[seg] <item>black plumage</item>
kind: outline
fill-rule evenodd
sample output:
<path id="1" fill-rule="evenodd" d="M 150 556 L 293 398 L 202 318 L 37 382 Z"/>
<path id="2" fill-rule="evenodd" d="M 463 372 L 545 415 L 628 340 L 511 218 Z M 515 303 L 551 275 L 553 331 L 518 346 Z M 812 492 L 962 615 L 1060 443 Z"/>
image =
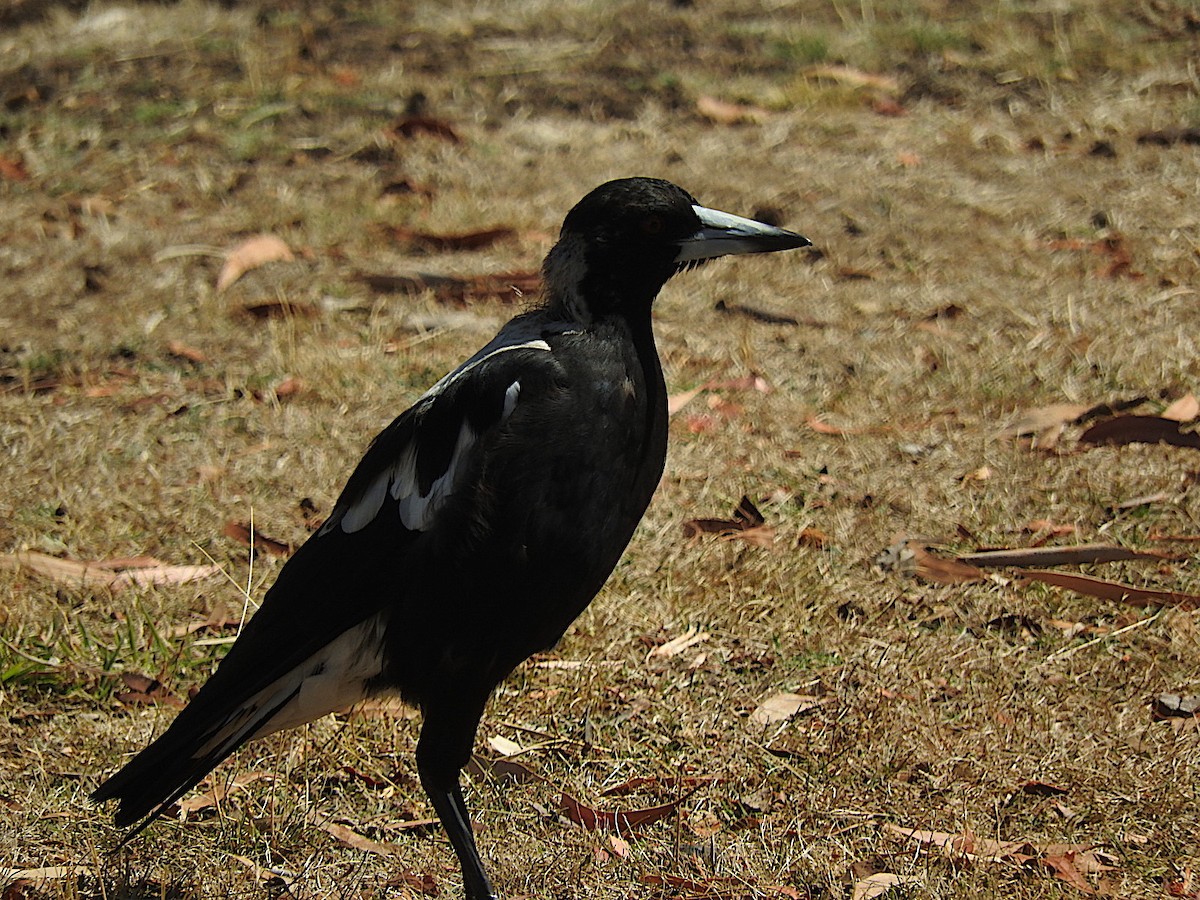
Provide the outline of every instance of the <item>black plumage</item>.
<path id="1" fill-rule="evenodd" d="M 528 656 L 553 645 L 599 590 L 623 553 L 662 475 L 667 439 L 667 397 L 651 327 L 652 301 L 673 273 L 719 255 L 792 249 L 809 243 L 795 233 L 701 207 L 682 188 L 658 179 L 629 178 L 598 186 L 571 210 L 544 265 L 544 304 L 511 320 L 485 347 L 434 386 L 376 438 L 353 473 L 324 526 L 290 559 L 218 669 L 162 735 L 95 791 L 93 800 L 118 799 L 117 825 L 148 824 L 242 744 L 256 737 L 312 720 L 368 696 L 396 692 L 421 709 L 424 719 L 416 753 L 419 776 L 462 864 L 466 896 L 474 900 L 496 896 L 477 853 L 459 783 L 486 701 L 497 684 Z"/>

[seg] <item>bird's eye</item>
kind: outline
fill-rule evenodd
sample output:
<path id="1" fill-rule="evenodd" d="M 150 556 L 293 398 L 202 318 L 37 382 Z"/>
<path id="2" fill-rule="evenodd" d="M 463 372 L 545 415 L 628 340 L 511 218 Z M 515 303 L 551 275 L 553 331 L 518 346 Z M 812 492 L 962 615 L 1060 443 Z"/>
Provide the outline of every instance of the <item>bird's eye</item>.
<path id="1" fill-rule="evenodd" d="M 658 235 L 663 231 L 664 225 L 664 221 L 662 217 L 658 215 L 650 215 L 643 219 L 640 224 L 641 229 L 644 234 L 648 236 L 654 236 Z"/>

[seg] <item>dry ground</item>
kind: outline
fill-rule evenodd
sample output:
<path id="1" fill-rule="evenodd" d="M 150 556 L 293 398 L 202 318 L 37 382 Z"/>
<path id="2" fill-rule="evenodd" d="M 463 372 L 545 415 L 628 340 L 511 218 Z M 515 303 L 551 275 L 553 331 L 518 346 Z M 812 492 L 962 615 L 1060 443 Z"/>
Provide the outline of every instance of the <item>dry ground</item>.
<path id="1" fill-rule="evenodd" d="M 618 573 L 559 647 L 504 685 L 483 722 L 471 794 L 484 855 L 506 897 L 845 897 L 870 872 L 916 877 L 908 893 L 926 897 L 1199 896 L 1200 732 L 1150 716 L 1156 694 L 1199 692 L 1200 636 L 1196 612 L 1131 606 L 1003 577 L 939 586 L 873 564 L 898 533 L 925 536 L 954 550 L 1030 544 L 1033 519 L 1077 527 L 1051 540 L 1178 550 L 1183 561 L 1084 567 L 1082 571 L 1147 587 L 1200 592 L 1188 547 L 1152 538 L 1200 533 L 1195 449 L 1147 445 L 1039 450 L 998 434 L 1028 407 L 1145 398 L 1148 413 L 1197 387 L 1200 148 L 1137 141 L 1147 130 L 1200 127 L 1200 18 L 1188 0 L 937 2 L 369 3 L 308 4 L 12 5 L 0 41 L 0 554 L 28 550 L 85 561 L 148 554 L 172 564 L 219 562 L 230 578 L 111 591 L 0 569 L 0 867 L 49 870 L 14 882 L 3 898 L 458 895 L 458 874 L 440 831 L 408 824 L 430 815 L 411 767 L 418 721 L 396 710 L 328 720 L 246 749 L 216 776 L 263 775 L 220 804 L 160 822 L 127 847 L 85 795 L 175 713 L 128 697 L 120 673 L 150 674 L 180 698 L 215 666 L 248 591 L 259 598 L 281 563 L 223 535 L 227 521 L 249 521 L 279 540 L 301 542 L 372 435 L 513 312 L 496 299 L 454 309 L 433 297 L 373 291 L 364 274 L 505 272 L 536 267 L 569 205 L 601 180 L 630 173 L 667 176 L 716 208 L 773 214 L 812 239 L 821 252 L 725 261 L 676 279 L 658 303 L 656 328 L 672 392 L 720 382 L 676 415 L 666 479 Z M 561 792 L 606 810 L 646 808 L 681 797 L 679 776 L 712 776 L 669 817 L 619 841 L 564 821 Z M 888 824 L 1029 843 L 1027 864 L 948 858 L 895 835 Z M 728 514 L 743 493 L 759 501 L 775 543 L 682 536 L 687 519 Z M 280 235 L 296 253 L 216 292 L 222 252 L 258 231 Z M 510 225 L 517 235 L 483 251 L 423 254 L 394 238 L 394 226 L 449 232 Z M 1112 869 L 1072 886 L 1044 862 L 1053 844 L 1098 846 Z M 761 726 L 748 713 L 781 690 L 820 701 L 789 721 Z M 453 126 L 462 141 L 395 130 L 415 109 Z M 700 97 L 749 105 L 752 121 L 727 125 L 699 112 Z M 522 746 L 523 782 L 492 768 L 498 737 Z M 650 652 L 694 626 L 708 636 L 675 655 Z M 771 323 L 729 310 L 739 304 L 795 320 Z M 762 376 L 770 393 L 735 386 L 747 374 Z M 219 626 L 181 637 L 182 625 L 212 618 Z M 646 779 L 631 794 L 600 796 L 631 779 Z"/>

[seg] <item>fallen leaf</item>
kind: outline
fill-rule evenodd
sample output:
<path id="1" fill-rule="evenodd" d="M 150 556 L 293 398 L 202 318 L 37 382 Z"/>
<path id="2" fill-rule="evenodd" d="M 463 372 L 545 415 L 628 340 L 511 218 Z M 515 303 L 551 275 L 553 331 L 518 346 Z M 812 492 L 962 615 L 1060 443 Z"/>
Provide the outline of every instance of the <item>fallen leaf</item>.
<path id="1" fill-rule="evenodd" d="M 1023 413 L 1019 419 L 1001 432 L 1001 437 L 1010 438 L 1033 435 L 1033 446 L 1037 448 L 1050 449 L 1056 445 L 1066 425 L 1075 422 L 1091 408 L 1087 404 L 1059 403 L 1029 410 Z"/>
<path id="2" fill-rule="evenodd" d="M 685 406 L 706 389 L 704 385 L 682 392 L 668 396 L 668 415 L 672 416 L 676 414 Z"/>
<path id="3" fill-rule="evenodd" d="M 248 547 L 277 556 L 289 556 L 296 550 L 293 545 L 267 536 L 245 523 L 229 520 L 222 530 L 222 534 L 242 545 Z"/>
<path id="4" fill-rule="evenodd" d="M 178 340 L 172 340 L 167 343 L 167 350 L 173 356 L 199 364 L 206 363 L 208 359 L 207 355 L 202 351 Z"/>
<path id="5" fill-rule="evenodd" d="M 161 703 L 181 709 L 187 704 L 173 694 L 158 680 L 142 674 L 128 671 L 120 674 L 122 681 L 130 690 L 116 693 L 117 700 L 126 705 L 157 705 Z"/>
<path id="6" fill-rule="evenodd" d="M 134 560 L 85 562 L 51 556 L 33 551 L 23 551 L 13 554 L 0 554 L 0 568 L 15 569 L 23 568 L 58 582 L 73 585 L 104 587 L 117 591 L 134 585 L 179 584 L 216 576 L 222 571 L 218 565 L 171 566 L 154 559 L 144 563 Z"/>
<path id="7" fill-rule="evenodd" d="M 719 312 L 743 317 L 766 324 L 796 326 L 802 324 L 800 319 L 789 315 L 781 314 L 759 309 L 748 305 L 731 302 L 722 299 L 715 304 L 714 309 Z M 813 325 L 813 321 L 804 321 L 805 325 Z M 824 323 L 817 323 L 818 327 L 823 327 Z"/>
<path id="8" fill-rule="evenodd" d="M 1183 718 L 1200 717 L 1200 695 L 1182 695 L 1170 693 L 1158 694 L 1153 703 L 1153 713 L 1155 717 L 1160 719 L 1171 718 Z"/>
<path id="9" fill-rule="evenodd" d="M 622 838 L 616 835 L 609 835 L 609 845 L 615 855 L 621 859 L 628 859 L 631 852 L 630 844 Z"/>
<path id="10" fill-rule="evenodd" d="M 1141 134 L 1136 139 L 1138 144 L 1148 144 L 1162 146 L 1168 146 L 1179 143 L 1190 144 L 1200 144 L 1200 127 L 1171 127 L 1162 129 L 1148 131 Z"/>
<path id="11" fill-rule="evenodd" d="M 433 875 L 429 873 L 419 873 L 407 868 L 400 873 L 400 880 L 409 887 L 424 895 L 434 897 L 439 896 L 439 887 Z"/>
<path id="12" fill-rule="evenodd" d="M 852 892 L 852 900 L 871 900 L 897 888 L 920 883 L 920 879 L 915 876 L 908 876 L 891 873 L 876 873 L 867 876 L 854 884 Z"/>
<path id="13" fill-rule="evenodd" d="M 681 635 L 663 644 L 653 648 L 649 653 L 650 658 L 660 657 L 667 658 L 674 656 L 695 645 L 709 639 L 711 635 L 706 631 L 700 631 L 698 627 L 692 625 Z"/>
<path id="14" fill-rule="evenodd" d="M 181 819 L 190 814 L 217 806 L 236 791 L 243 789 L 248 785 L 262 779 L 273 779 L 274 776 L 266 772 L 250 770 L 239 773 L 231 780 L 210 775 L 206 781 L 212 786 L 206 791 L 178 801 Z"/>
<path id="15" fill-rule="evenodd" d="M 30 176 L 24 164 L 21 160 L 6 155 L 0 154 L 0 177 L 4 178 L 10 181 L 24 181 L 28 180 Z"/>
<path id="16" fill-rule="evenodd" d="M 518 271 L 506 273 L 465 276 L 451 276 L 426 273 L 415 273 L 411 275 L 363 274 L 357 277 L 373 290 L 383 293 L 419 294 L 427 290 L 432 291 L 436 299 L 442 302 L 463 305 L 469 302 L 491 299 L 507 302 L 516 302 L 526 295 L 538 291 L 541 286 L 541 274 L 536 271 Z"/>
<path id="17" fill-rule="evenodd" d="M 805 527 L 801 531 L 797 539 L 797 544 L 801 546 L 806 546 L 818 549 L 828 549 L 832 544 L 832 540 L 828 534 L 821 530 L 813 527 Z"/>
<path id="18" fill-rule="evenodd" d="M 1046 856 L 1041 860 L 1056 876 L 1082 892 L 1088 894 L 1094 894 L 1095 890 L 1078 870 L 1075 865 L 1075 854 L 1065 854 L 1063 855 Z"/>
<path id="19" fill-rule="evenodd" d="M 584 805 L 564 791 L 560 800 L 560 809 L 568 819 L 590 831 L 599 830 L 623 833 L 652 824 L 672 814 L 692 792 L 668 803 L 653 807 L 626 811 L 600 811 Z"/>
<path id="20" fill-rule="evenodd" d="M 455 233 L 436 233 L 416 230 L 403 226 L 396 226 L 391 229 L 392 237 L 401 242 L 415 245 L 425 249 L 438 252 L 478 250 L 515 237 L 517 233 L 515 229 L 506 226 Z"/>
<path id="21" fill-rule="evenodd" d="M 227 252 L 225 262 L 219 274 L 216 286 L 217 292 L 223 292 L 247 272 L 271 262 L 294 260 L 294 256 L 286 243 L 279 237 L 269 234 L 259 234 L 246 239 Z"/>
<path id="22" fill-rule="evenodd" d="M 768 697 L 750 715 L 750 721 L 761 726 L 765 726 L 787 721 L 799 714 L 824 705 L 827 701 L 812 695 L 804 695 L 788 692 L 781 692 Z"/>
<path id="23" fill-rule="evenodd" d="M 735 510 L 732 519 L 692 519 L 683 524 L 684 535 L 688 537 L 695 537 L 701 534 L 713 534 L 730 537 L 735 537 L 757 546 L 768 547 L 774 543 L 774 527 L 765 524 L 765 519 L 757 508 L 747 496 L 743 496 Z"/>
<path id="24" fill-rule="evenodd" d="M 697 111 L 707 119 L 721 125 L 754 124 L 760 124 L 769 117 L 769 113 L 761 107 L 729 102 L 707 95 L 699 95 L 696 104 Z"/>
<path id="25" fill-rule="evenodd" d="M 410 139 L 420 134 L 425 134 L 446 140 L 454 144 L 462 144 L 462 139 L 455 128 L 445 120 L 427 116 L 412 115 L 401 118 L 393 125 L 391 130 L 395 135 Z"/>
<path id="26" fill-rule="evenodd" d="M 1158 561 L 1179 559 L 1180 557 L 1155 551 L 1140 551 L 1107 544 L 1084 544 L 1064 547 L 1040 547 L 1001 549 L 959 554 L 957 560 L 978 567 L 1029 566 L 1048 566 L 1095 563 L 1141 559 L 1149 559 Z"/>
<path id="27" fill-rule="evenodd" d="M 315 318 L 319 311 L 315 306 L 311 304 L 292 301 L 284 298 L 277 297 L 248 303 L 241 307 L 241 312 L 255 320 Z"/>
<path id="28" fill-rule="evenodd" d="M 833 80 L 851 87 L 864 87 L 896 94 L 899 89 L 899 82 L 894 77 L 870 73 L 850 66 L 831 64 L 819 64 L 810 66 L 803 70 L 804 74 L 814 77 Z"/>
<path id="29" fill-rule="evenodd" d="M 525 752 L 525 748 L 518 743 L 500 735 L 493 735 L 487 739 L 488 746 L 490 747 L 503 757 L 516 755 Z"/>
<path id="30" fill-rule="evenodd" d="M 1156 606 L 1173 606 L 1185 611 L 1200 608 L 1200 596 L 1177 592 L 1140 588 L 1130 585 L 1077 574 L 1050 571 L 1021 569 L 1015 573 L 1021 579 L 1040 582 L 1074 591 L 1078 593 L 1102 599 L 1123 602 L 1137 607 Z"/>
<path id="31" fill-rule="evenodd" d="M 1163 443 L 1181 447 L 1200 448 L 1200 433 L 1180 431 L 1180 421 L 1157 416 L 1119 416 L 1099 422 L 1085 431 L 1079 438 L 1080 444 L 1107 445 L 1121 445 L 1131 443 Z"/>
<path id="32" fill-rule="evenodd" d="M 0 868 L 0 884 L 7 885 L 16 881 L 24 881 L 36 883 L 66 879 L 75 879 L 81 876 L 89 876 L 95 874 L 89 867 L 75 865 L 61 865 L 55 866 L 22 869 L 12 868 Z"/>
<path id="33" fill-rule="evenodd" d="M 1021 786 L 1021 791 L 1029 795 L 1044 797 L 1062 795 L 1069 793 L 1067 789 L 1059 786 L 1036 780 L 1025 781 Z"/>
<path id="34" fill-rule="evenodd" d="M 404 849 L 401 845 L 389 842 L 381 842 L 365 837 L 347 826 L 335 823 L 326 817 L 319 815 L 313 817 L 313 825 L 329 834 L 342 843 L 354 849 L 383 856 L 389 856 L 401 853 Z"/>
<path id="35" fill-rule="evenodd" d="M 1182 422 L 1190 422 L 1200 417 L 1200 402 L 1191 392 L 1169 404 L 1161 414 L 1161 418 Z"/>
<path id="36" fill-rule="evenodd" d="M 1012 861 L 1021 863 L 1036 857 L 1037 849 L 1027 841 L 1002 841 L 979 838 L 969 832 L 958 834 L 909 828 L 885 822 L 884 831 L 898 837 L 908 838 L 923 844 L 939 848 L 949 857 L 963 857 L 973 860 L 996 862 Z"/>
<path id="37" fill-rule="evenodd" d="M 941 557 L 932 553 L 918 541 L 910 540 L 906 542 L 911 552 L 916 576 L 928 582 L 939 584 L 958 584 L 979 581 L 985 577 L 984 572 L 976 566 L 958 560 Z"/>

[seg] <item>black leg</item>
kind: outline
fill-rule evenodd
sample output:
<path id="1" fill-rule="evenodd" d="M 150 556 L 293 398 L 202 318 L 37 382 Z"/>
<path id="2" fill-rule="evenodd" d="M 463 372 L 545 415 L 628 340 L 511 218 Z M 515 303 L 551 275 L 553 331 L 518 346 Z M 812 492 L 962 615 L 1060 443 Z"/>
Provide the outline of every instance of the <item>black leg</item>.
<path id="1" fill-rule="evenodd" d="M 462 868 L 466 900 L 498 900 L 498 896 L 492 886 L 484 868 L 475 843 L 467 810 L 457 778 L 449 788 L 439 783 L 439 779 L 423 768 L 419 768 L 422 785 L 431 801 L 456 853 Z"/>
<path id="2" fill-rule="evenodd" d="M 464 704 L 461 693 L 454 703 L 442 704 L 426 703 L 424 711 L 424 721 L 416 753 L 418 771 L 422 785 L 434 808 L 454 849 L 462 868 L 466 900 L 499 900 L 487 875 L 475 843 L 469 815 L 459 782 L 460 772 L 469 759 L 479 719 L 486 699 L 486 695 L 476 704 Z M 464 705 L 472 707 L 464 712 Z"/>

